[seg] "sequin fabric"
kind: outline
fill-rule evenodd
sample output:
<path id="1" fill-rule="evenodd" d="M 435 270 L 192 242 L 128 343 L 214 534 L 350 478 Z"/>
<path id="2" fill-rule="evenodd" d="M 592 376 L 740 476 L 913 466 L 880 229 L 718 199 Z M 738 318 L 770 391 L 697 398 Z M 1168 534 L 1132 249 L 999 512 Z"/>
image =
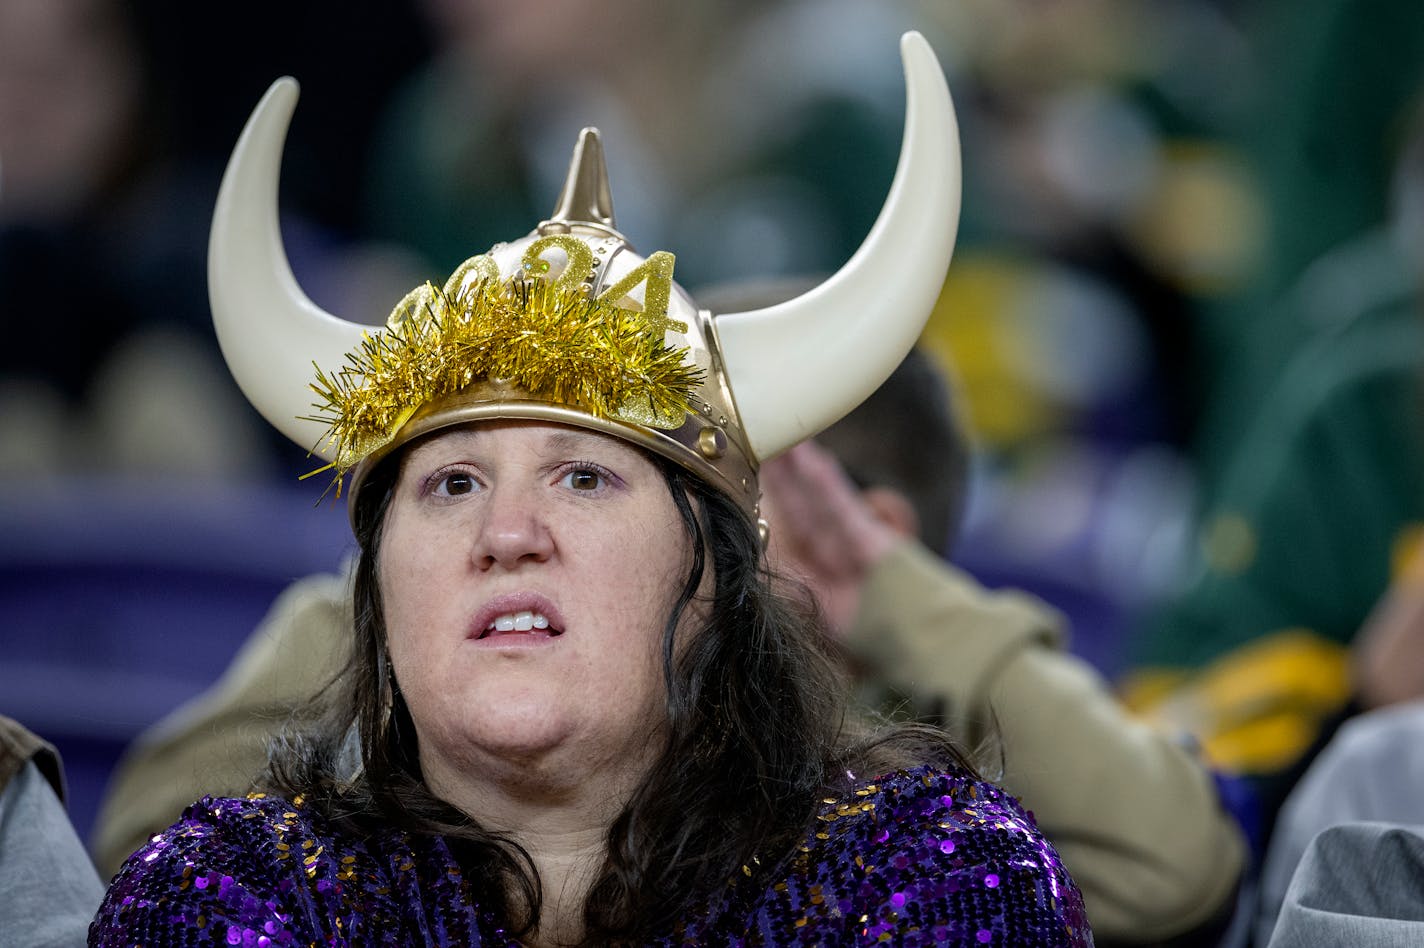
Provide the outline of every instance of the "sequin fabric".
<path id="1" fill-rule="evenodd" d="M 816 825 L 797 852 L 773 863 L 755 860 L 657 945 L 753 946 L 858 945 L 1081 946 L 1093 944 L 1080 894 L 1028 813 L 1007 792 L 962 775 L 921 769 L 862 784 L 845 797 L 824 800 Z M 360 839 L 337 834 L 296 800 L 206 798 L 188 809 L 180 821 L 132 855 L 113 882 L 90 932 L 90 945 L 171 948 L 191 946 L 515 946 L 499 919 L 483 909 L 442 840 L 393 833 Z"/>

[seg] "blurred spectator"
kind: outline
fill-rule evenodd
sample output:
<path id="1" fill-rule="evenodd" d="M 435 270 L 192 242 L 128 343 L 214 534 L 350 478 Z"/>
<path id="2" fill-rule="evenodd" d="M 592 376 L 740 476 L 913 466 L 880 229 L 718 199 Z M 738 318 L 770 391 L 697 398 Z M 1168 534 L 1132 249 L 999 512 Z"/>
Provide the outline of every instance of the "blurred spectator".
<path id="1" fill-rule="evenodd" d="M 16 948 L 59 948 L 84 945 L 89 923 L 103 897 L 103 886 L 68 820 L 63 809 L 63 771 L 55 750 L 10 718 L 0 716 L 0 928 L 7 944 Z"/>
<path id="2" fill-rule="evenodd" d="M 1271 934 L 1268 948 L 1332 948 L 1341 944 L 1361 948 L 1405 948 L 1419 943 L 1424 936 L 1424 900 L 1419 897 L 1418 880 L 1424 872 L 1424 827 L 1372 822 L 1353 822 L 1331 826 L 1314 837 L 1289 885 L 1278 923 Z"/>
<path id="3" fill-rule="evenodd" d="M 987 253 L 990 272 L 1038 284 L 1040 326 L 1061 314 L 1067 324 L 1053 349 L 1081 362 L 1080 351 L 1099 348 L 1112 371 L 1083 374 L 1102 378 L 1100 391 L 1082 382 L 1068 395 L 1031 375 L 995 398 L 1039 399 L 1055 411 L 1037 430 L 1072 431 L 1092 441 L 1120 444 L 1158 439 L 1184 448 L 1194 434 L 1201 398 L 1196 303 L 1239 288 L 1254 262 L 1261 234 L 1252 187 L 1222 137 L 1248 106 L 1255 70 L 1245 35 L 1211 3 L 1170 1 L 1148 5 L 1124 0 L 1077 0 L 1049 5 L 1014 0 L 992 3 L 960 0 L 933 8 L 965 52 L 965 69 L 976 82 L 964 105 L 968 163 L 965 232 L 971 247 Z M 980 320 L 1021 322 L 1022 302 L 978 297 L 945 315 L 949 339 L 961 314 L 978 304 Z M 960 267 L 950 278 L 976 280 L 976 268 Z M 1073 342 L 1087 326 L 1096 331 Z"/>
<path id="4" fill-rule="evenodd" d="M 1185 2 L 1151 4 L 1098 0 L 1054 4 L 961 2 L 925 6 L 963 54 L 960 102 L 966 144 L 966 218 L 963 241 L 922 344 L 962 374 L 967 415 L 982 447 L 976 497 L 957 561 L 987 581 L 1027 587 L 1070 612 L 1077 651 L 1110 675 L 1125 667 L 1129 632 L 1178 572 L 1194 477 L 1188 458 L 1203 402 L 1199 311 L 1200 300 L 1233 291 L 1246 278 L 1258 250 L 1259 214 L 1249 181 L 1221 136 L 1247 104 L 1253 65 L 1243 33 L 1212 4 Z"/>
<path id="5" fill-rule="evenodd" d="M 312 526 L 314 496 L 295 480 L 308 467 L 302 452 L 270 432 L 223 370 L 207 309 L 205 245 L 223 158 L 253 101 L 248 81 L 265 83 L 288 67 L 333 93 L 293 133 L 300 141 L 289 177 L 302 215 L 283 221 L 293 259 L 317 295 L 367 292 L 386 309 L 412 279 L 385 276 L 361 247 L 358 281 L 331 205 L 351 209 L 365 139 L 341 113 L 364 114 L 401 68 L 411 32 L 404 5 L 261 2 L 213 8 L 167 0 L 6 0 L 0 4 L 0 318 L 8 332 L 0 367 L 0 623 L 0 711 L 24 721 L 63 751 L 69 768 L 71 815 L 86 830 L 101 787 L 123 742 L 213 680 L 279 589 L 294 576 L 333 562 L 350 537 Z M 349 172 L 353 183 L 335 200 L 324 191 Z"/>
<path id="6" fill-rule="evenodd" d="M 290 470 L 291 449 L 270 436 L 223 372 L 208 318 L 203 247 L 222 160 L 206 158 L 205 135 L 228 145 L 251 100 L 242 80 L 256 71 L 264 84 L 280 72 L 284 59 L 304 62 L 315 85 L 344 83 L 346 95 L 332 95 L 331 102 L 349 102 L 361 85 L 392 81 L 387 61 L 402 48 L 403 31 L 375 29 L 400 17 L 333 3 L 303 5 L 300 19 L 286 5 L 254 3 L 232 11 L 201 10 L 171 0 L 15 0 L 0 7 L 0 310 L 12 332 L 0 365 L 0 476 L 48 475 L 77 463 L 138 476 L 240 481 Z M 294 256 L 320 295 L 337 280 L 324 280 L 322 270 L 343 273 L 343 247 L 316 227 L 294 221 L 287 228 Z M 323 151 L 351 155 L 351 145 L 329 108 L 314 112 L 326 127 L 299 129 L 298 138 L 330 142 Z M 291 38 L 273 23 L 300 26 L 316 15 L 333 40 L 347 27 L 365 39 L 336 50 L 311 42 L 312 30 Z M 330 185 L 358 163 L 331 161 L 317 174 L 292 175 L 308 194 L 313 180 Z M 288 45 L 307 50 L 305 58 L 286 55 Z M 324 212 L 315 200 L 292 204 Z M 334 204 L 353 205 L 349 191 Z"/>
<path id="7" fill-rule="evenodd" d="M 1355 710 L 1349 700 L 1359 685 L 1370 702 L 1398 692 L 1401 683 L 1381 673 L 1380 660 L 1361 658 L 1362 679 L 1352 683 L 1348 648 L 1393 577 L 1400 575 L 1424 523 L 1424 320 L 1420 307 L 1421 222 L 1424 218 L 1424 123 L 1417 121 L 1397 163 L 1391 225 L 1350 240 L 1312 266 L 1282 304 L 1294 325 L 1309 331 L 1265 399 L 1226 468 L 1203 523 L 1195 573 L 1141 642 L 1141 664 L 1126 686 L 1132 703 L 1201 737 L 1211 761 L 1255 775 L 1268 822 L 1303 767 L 1342 717 Z M 1364 641 L 1394 661 L 1391 644 L 1371 633 Z"/>
<path id="8" fill-rule="evenodd" d="M 222 372 L 208 339 L 200 254 L 202 222 L 169 202 L 157 163 L 158 139 L 148 105 L 151 89 L 128 6 L 110 0 L 16 0 L 0 6 L 0 308 L 9 330 L 0 372 L 0 475 L 46 475 L 79 463 L 153 474 L 179 470 L 219 478 L 261 467 L 261 433 Z"/>
<path id="9" fill-rule="evenodd" d="M 1420 804 L 1424 781 L 1424 702 L 1416 701 L 1363 715 L 1346 723 L 1312 765 L 1283 805 L 1262 870 L 1256 928 L 1257 943 L 1265 945 L 1276 925 L 1294 875 L 1305 868 L 1311 843 L 1332 827 L 1359 822 L 1424 825 L 1424 805 Z M 1419 894 L 1416 870 L 1395 879 L 1383 878 L 1371 888 L 1384 895 L 1397 882 L 1405 884 L 1408 894 L 1400 901 L 1414 906 L 1414 921 L 1424 920 L 1424 901 Z"/>
<path id="10" fill-rule="evenodd" d="M 1324 0 L 1305 9 L 1289 0 L 1257 0 L 1244 4 L 1243 20 L 1261 60 L 1261 88 L 1243 136 L 1251 145 L 1270 216 L 1268 252 L 1261 286 L 1268 299 L 1278 295 L 1294 282 L 1309 264 L 1340 243 L 1385 221 L 1393 171 L 1402 145 L 1411 132 L 1409 117 L 1424 81 L 1424 30 L 1419 29 L 1418 6 L 1406 0 Z"/>
<path id="11" fill-rule="evenodd" d="M 1138 644 L 1138 667 L 1127 686 L 1132 701 L 1172 720 L 1205 740 L 1210 758 L 1223 765 L 1265 774 L 1289 765 L 1314 742 L 1320 726 L 1343 706 L 1350 693 L 1346 648 L 1391 577 L 1399 548 L 1424 519 L 1424 415 L 1420 408 L 1424 328 L 1411 278 L 1399 280 L 1400 293 L 1366 301 L 1298 353 L 1259 411 L 1203 522 L 1193 578 Z M 1398 256 L 1388 240 L 1375 241 L 1376 254 L 1350 261 L 1368 272 Z"/>
<path id="12" fill-rule="evenodd" d="M 1078 881 L 1096 936 L 1101 944 L 1212 943 L 1231 915 L 1246 854 L 1237 827 L 1224 811 L 1209 773 L 1179 741 L 1128 716 L 1104 682 L 1086 663 L 1062 651 L 1068 631 L 1064 620 L 1018 590 L 989 591 L 904 538 L 923 522 L 915 498 L 855 470 L 869 442 L 858 442 L 843 473 L 834 458 L 812 444 L 801 445 L 763 466 L 764 506 L 772 527 L 771 553 L 778 567 L 806 579 L 853 660 L 865 699 L 902 714 L 927 716 L 998 757 L 1004 785 L 1024 799 Z M 1084 778 L 1101 772 L 1115 775 L 1111 782 Z M 852 490 L 847 472 L 868 487 Z"/>
<path id="13" fill-rule="evenodd" d="M 1355 695 L 1362 708 L 1373 709 L 1424 698 L 1424 527 L 1402 541 L 1396 550 L 1396 576 L 1360 631 L 1352 649 L 1352 665 Z"/>
<path id="14" fill-rule="evenodd" d="M 1412 133 L 1424 83 L 1424 30 L 1419 27 L 1418 5 L 1410 0 L 1328 0 L 1303 6 L 1290 0 L 1253 0 L 1240 4 L 1239 18 L 1260 63 L 1251 107 L 1231 129 L 1259 190 L 1266 234 L 1251 281 L 1203 312 L 1203 338 L 1210 373 L 1201 380 L 1209 401 L 1195 452 L 1205 499 L 1209 504 L 1254 415 L 1242 407 L 1257 405 L 1278 382 L 1292 357 L 1324 328 L 1371 304 L 1370 295 L 1395 292 L 1399 271 L 1370 251 L 1356 251 L 1354 261 L 1344 260 L 1353 241 L 1401 219 L 1391 204 L 1398 190 L 1397 161 Z"/>
<path id="15" fill-rule="evenodd" d="M 1424 784 L 1424 620 L 1424 532 L 1399 550 L 1402 564 L 1396 577 L 1362 628 L 1352 648 L 1352 680 L 1359 705 L 1370 712 L 1345 722 L 1288 796 L 1280 812 L 1262 874 L 1256 935 L 1259 944 L 1265 944 L 1287 899 L 1293 875 L 1310 861 L 1308 846 L 1328 827 L 1361 821 L 1394 824 L 1424 824 L 1424 806 L 1420 802 Z M 1424 920 L 1424 904 L 1414 890 L 1405 904 L 1415 905 L 1414 921 Z M 1415 847 L 1419 845 L 1404 836 L 1395 841 Z"/>

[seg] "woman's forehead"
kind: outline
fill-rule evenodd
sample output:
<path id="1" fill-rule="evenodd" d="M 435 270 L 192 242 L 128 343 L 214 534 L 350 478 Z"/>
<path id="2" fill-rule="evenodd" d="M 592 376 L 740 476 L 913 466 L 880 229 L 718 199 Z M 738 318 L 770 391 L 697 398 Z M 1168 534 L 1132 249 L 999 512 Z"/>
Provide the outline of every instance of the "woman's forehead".
<path id="1" fill-rule="evenodd" d="M 478 450 L 498 444 L 518 444 L 543 453 L 560 454 L 594 451 L 613 452 L 648 460 L 645 452 L 623 440 L 601 432 L 569 425 L 535 420 L 511 419 L 476 422 L 440 430 L 422 439 L 405 453 L 407 460 L 417 459 L 423 455 L 451 450 Z"/>

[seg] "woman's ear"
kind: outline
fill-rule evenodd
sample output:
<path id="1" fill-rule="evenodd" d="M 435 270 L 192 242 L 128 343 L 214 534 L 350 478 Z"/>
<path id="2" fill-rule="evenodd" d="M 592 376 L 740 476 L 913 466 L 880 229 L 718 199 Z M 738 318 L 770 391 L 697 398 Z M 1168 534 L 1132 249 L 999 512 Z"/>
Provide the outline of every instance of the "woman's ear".
<path id="1" fill-rule="evenodd" d="M 919 537 L 919 519 L 914 507 L 904 494 L 890 488 L 877 486 L 864 489 L 861 493 L 862 499 L 880 521 L 902 535 L 912 538 Z"/>

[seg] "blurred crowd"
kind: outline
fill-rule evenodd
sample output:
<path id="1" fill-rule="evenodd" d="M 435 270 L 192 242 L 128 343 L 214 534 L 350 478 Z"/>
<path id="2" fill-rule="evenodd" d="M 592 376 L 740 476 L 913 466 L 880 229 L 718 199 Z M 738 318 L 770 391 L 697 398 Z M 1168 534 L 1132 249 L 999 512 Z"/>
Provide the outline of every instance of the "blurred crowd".
<path id="1" fill-rule="evenodd" d="M 96 787 L 125 739 L 213 679 L 283 582 L 340 560 L 346 524 L 296 477 L 315 465 L 262 423 L 225 372 L 206 307 L 206 231 L 224 160 L 248 112 L 274 77 L 290 73 L 303 84 L 283 166 L 282 230 L 298 281 L 322 307 L 374 325 L 411 288 L 548 215 L 579 127 L 602 129 L 622 230 L 677 256 L 677 280 L 690 290 L 832 271 L 854 252 L 881 205 L 899 148 L 904 92 L 894 45 L 906 28 L 924 31 L 945 62 L 961 126 L 965 189 L 959 248 L 921 345 L 954 381 L 954 403 L 975 442 L 966 528 L 946 556 L 989 585 L 1027 589 L 1067 614 L 1076 651 L 1113 679 L 1135 711 L 1199 744 L 1262 859 L 1281 803 L 1342 720 L 1424 695 L 1423 612 L 1399 605 L 1424 578 L 1424 323 L 1418 302 L 1424 222 L 1424 22 L 1411 0 L 801 0 L 308 2 L 200 6 L 169 0 L 0 0 L 0 598 L 0 607 L 27 620 L 0 630 L 12 660 L 0 679 L 0 708 L 56 742 L 78 770 L 94 754 Z M 248 590 L 252 604 L 227 611 L 229 631 L 150 630 L 205 653 L 175 680 L 138 686 L 116 640 L 153 621 L 143 610 L 201 565 L 215 588 Z M 102 671 L 115 694 L 163 696 L 117 725 L 77 670 L 71 688 L 31 686 L 68 669 Z M 84 832 L 97 795 L 78 786 L 70 809 Z"/>

